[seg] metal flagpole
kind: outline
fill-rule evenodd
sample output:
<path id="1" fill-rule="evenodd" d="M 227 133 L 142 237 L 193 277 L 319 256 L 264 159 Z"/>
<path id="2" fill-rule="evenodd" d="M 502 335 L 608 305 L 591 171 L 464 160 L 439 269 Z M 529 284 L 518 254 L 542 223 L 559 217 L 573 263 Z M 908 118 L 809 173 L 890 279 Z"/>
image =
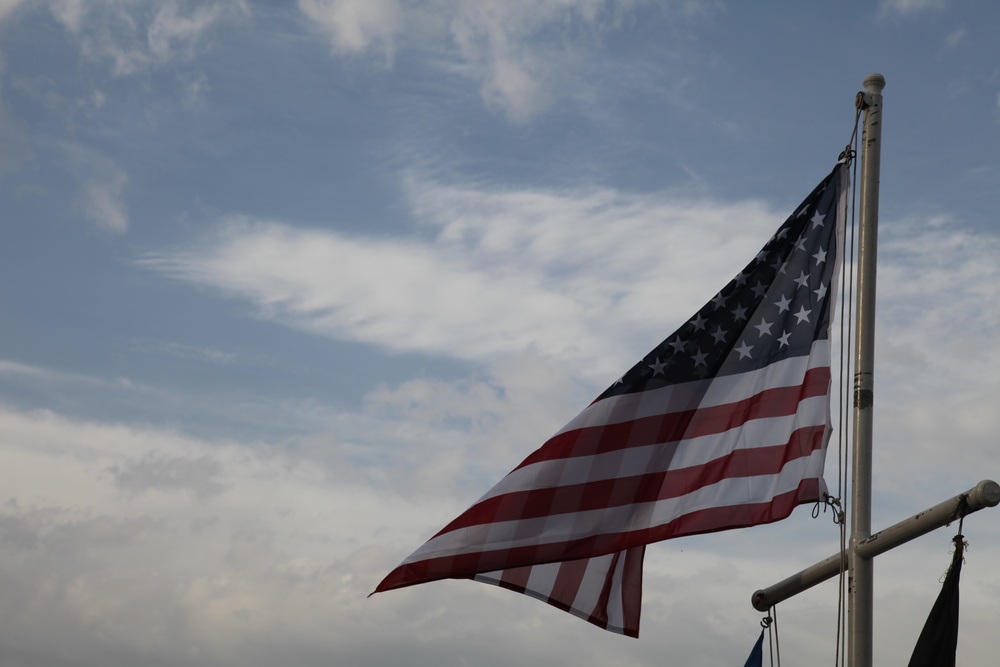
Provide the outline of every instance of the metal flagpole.
<path id="1" fill-rule="evenodd" d="M 885 80 L 881 74 L 870 74 L 864 80 L 864 111 L 857 276 L 858 280 L 856 320 L 853 426 L 853 501 L 851 509 L 851 534 L 849 546 L 848 643 L 849 667 L 872 667 L 873 586 L 873 560 L 858 553 L 859 544 L 871 536 L 871 516 L 874 346 L 875 301 L 880 158 L 882 123 L 882 96 Z"/>
<path id="2" fill-rule="evenodd" d="M 845 550 L 767 588 L 756 591 L 752 597 L 752 604 L 757 611 L 765 612 L 778 603 L 839 574 L 845 565 L 849 569 L 848 622 L 848 667 L 871 667 L 873 660 L 873 559 L 878 555 L 978 510 L 1000 505 L 1000 484 L 987 479 L 965 492 L 925 510 L 874 535 L 871 531 L 871 517 L 875 292 L 881 134 L 882 96 L 885 80 L 881 74 L 871 74 L 864 79 L 865 93 L 861 94 L 864 117 L 860 198 L 861 202 L 858 248 L 853 425 L 853 457 L 851 523 L 850 543 Z"/>

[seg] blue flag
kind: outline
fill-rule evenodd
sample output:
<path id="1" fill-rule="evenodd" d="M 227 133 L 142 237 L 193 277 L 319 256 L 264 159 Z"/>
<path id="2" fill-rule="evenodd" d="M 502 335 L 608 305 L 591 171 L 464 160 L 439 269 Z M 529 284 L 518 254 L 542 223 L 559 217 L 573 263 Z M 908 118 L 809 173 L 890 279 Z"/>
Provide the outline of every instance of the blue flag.
<path id="1" fill-rule="evenodd" d="M 760 635 L 745 664 L 744 667 L 762 667 L 763 657 L 763 645 L 764 631 L 762 630 Z"/>

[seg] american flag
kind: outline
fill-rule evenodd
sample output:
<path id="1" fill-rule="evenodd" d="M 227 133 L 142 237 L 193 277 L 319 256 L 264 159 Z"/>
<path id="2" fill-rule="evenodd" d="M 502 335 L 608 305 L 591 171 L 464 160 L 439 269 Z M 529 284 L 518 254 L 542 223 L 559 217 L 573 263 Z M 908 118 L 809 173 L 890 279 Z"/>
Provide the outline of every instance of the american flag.
<path id="1" fill-rule="evenodd" d="M 839 163 L 784 223 L 748 265 L 691 318 L 615 382 L 592 403 L 469 508 L 389 573 L 375 593 L 445 578 L 470 578 L 530 595 L 614 632 L 638 637 L 643 553 L 646 544 L 671 538 L 773 522 L 787 517 L 796 505 L 818 500 L 827 492 L 822 476 L 830 430 L 830 325 L 841 255 L 848 166 Z"/>

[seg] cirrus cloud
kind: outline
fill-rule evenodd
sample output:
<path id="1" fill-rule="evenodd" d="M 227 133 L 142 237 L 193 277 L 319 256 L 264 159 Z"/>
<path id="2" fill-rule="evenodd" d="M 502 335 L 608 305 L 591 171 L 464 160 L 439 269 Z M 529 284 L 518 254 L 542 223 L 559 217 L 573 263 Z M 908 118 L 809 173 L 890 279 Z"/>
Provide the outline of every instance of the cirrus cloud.
<path id="1" fill-rule="evenodd" d="M 486 106 L 503 114 L 514 124 L 525 124 L 550 107 L 559 97 L 563 82 L 587 60 L 584 51 L 599 48 L 601 34 L 614 28 L 646 0 L 481 0 L 469 3 L 458 0 L 417 0 L 409 3 L 396 0 L 299 0 L 299 9 L 327 37 L 334 55 L 356 57 L 375 51 L 390 65 L 396 52 L 404 48 L 433 53 L 436 65 L 478 84 L 480 97 Z M 694 3 L 684 0 L 658 4 L 659 11 L 672 12 L 679 21 L 690 21 L 717 9 L 716 3 Z"/>
<path id="2" fill-rule="evenodd" d="M 663 322 L 681 322 L 732 277 L 727 273 L 762 246 L 778 216 L 759 202 L 725 204 L 622 193 L 604 189 L 586 192 L 490 191 L 480 188 L 422 183 L 413 187 L 413 211 L 421 225 L 410 238 L 370 238 L 321 229 L 303 229 L 280 222 L 231 217 L 193 247 L 145 255 L 138 263 L 180 280 L 207 285 L 256 305 L 259 316 L 333 338 L 370 343 L 393 351 L 414 351 L 474 361 L 494 367 L 512 355 L 528 351 L 577 364 L 584 375 L 608 381 L 664 335 Z M 740 220 L 740 232 L 732 233 L 732 221 Z M 704 253 L 692 256 L 690 247 L 703 247 Z M 707 287 L 706 276 L 716 277 Z"/>

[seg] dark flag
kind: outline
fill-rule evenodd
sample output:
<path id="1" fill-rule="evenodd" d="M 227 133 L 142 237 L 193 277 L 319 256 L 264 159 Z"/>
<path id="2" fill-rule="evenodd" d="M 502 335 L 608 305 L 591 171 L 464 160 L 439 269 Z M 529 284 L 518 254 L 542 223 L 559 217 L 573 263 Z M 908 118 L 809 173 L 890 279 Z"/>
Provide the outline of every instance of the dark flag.
<path id="1" fill-rule="evenodd" d="M 959 624 L 959 581 L 963 559 L 964 543 L 961 534 L 955 538 L 955 550 L 953 560 L 939 594 L 918 639 L 908 667 L 954 667 L 956 663 L 956 653 Z"/>
<path id="2" fill-rule="evenodd" d="M 760 635 L 747 660 L 745 663 L 744 667 L 762 667 L 763 663 L 763 648 L 764 630 L 762 630 Z"/>
<path id="3" fill-rule="evenodd" d="M 829 435 L 830 325 L 843 251 L 842 236 L 848 167 L 841 163 L 818 185 L 749 264 L 710 301 L 466 511 L 390 572 L 377 588 L 379 592 L 447 578 L 469 578 L 532 596 L 610 631 L 634 637 L 639 633 L 643 551 L 647 544 L 672 538 L 768 523 L 786 518 L 798 504 L 815 502 L 824 495 L 823 467 Z"/>

